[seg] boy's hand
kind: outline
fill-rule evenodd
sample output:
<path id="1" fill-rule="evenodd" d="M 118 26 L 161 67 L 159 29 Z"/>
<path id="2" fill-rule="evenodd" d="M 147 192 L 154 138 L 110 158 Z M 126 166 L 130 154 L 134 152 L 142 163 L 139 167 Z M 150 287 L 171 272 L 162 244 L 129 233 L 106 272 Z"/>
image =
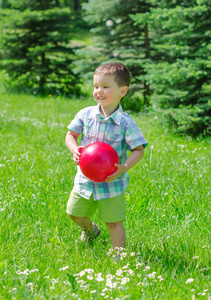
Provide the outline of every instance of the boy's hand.
<path id="1" fill-rule="evenodd" d="M 107 177 L 106 182 L 110 182 L 115 180 L 115 179 L 119 177 L 127 171 L 127 167 L 124 165 L 119 164 L 115 164 L 116 167 L 118 168 L 116 172 L 111 175 Z"/>
<path id="2" fill-rule="evenodd" d="M 83 148 L 86 148 L 83 146 L 78 146 L 80 147 L 75 147 L 72 153 L 73 155 L 73 160 L 76 165 L 79 165 L 81 153 Z"/>
<path id="3" fill-rule="evenodd" d="M 113 174 L 107 177 L 106 182 L 110 182 L 114 180 L 123 174 L 131 168 L 140 161 L 140 160 L 143 156 L 144 152 L 144 148 L 143 145 L 141 145 L 133 149 L 131 154 L 127 159 L 123 165 L 119 164 L 115 164 L 116 167 L 118 168 L 116 172 Z"/>

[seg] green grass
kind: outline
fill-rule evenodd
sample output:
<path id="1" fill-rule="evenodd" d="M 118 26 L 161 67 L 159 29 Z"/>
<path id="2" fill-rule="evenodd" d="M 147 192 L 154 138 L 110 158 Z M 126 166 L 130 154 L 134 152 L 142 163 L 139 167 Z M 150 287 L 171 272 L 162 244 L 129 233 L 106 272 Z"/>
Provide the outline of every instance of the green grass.
<path id="1" fill-rule="evenodd" d="M 81 231 L 70 220 L 65 213 L 66 205 L 73 183 L 75 168 L 71 156 L 65 144 L 66 127 L 79 109 L 94 104 L 92 98 L 84 100 L 48 97 L 44 98 L 25 94 L 13 94 L 2 88 L 0 99 L 1 103 L 0 116 L 1 159 L 0 164 L 1 179 L 0 212 L 0 299 L 106 299 L 180 299 L 211 299 L 210 276 L 211 261 L 210 204 L 210 138 L 193 140 L 189 137 L 182 137 L 173 135 L 159 116 L 139 114 L 132 114 L 149 143 L 142 161 L 130 171 L 130 183 L 127 193 L 127 217 L 125 224 L 127 235 L 127 247 L 121 260 L 116 264 L 112 259 L 112 254 L 108 255 L 111 245 L 108 232 L 104 224 L 98 220 L 98 214 L 93 218 L 101 228 L 102 234 L 92 248 L 83 248 L 75 243 Z M 115 276 L 110 282 L 105 276 L 110 277 Z M 190 278 L 195 279 L 190 283 L 185 283 Z"/>

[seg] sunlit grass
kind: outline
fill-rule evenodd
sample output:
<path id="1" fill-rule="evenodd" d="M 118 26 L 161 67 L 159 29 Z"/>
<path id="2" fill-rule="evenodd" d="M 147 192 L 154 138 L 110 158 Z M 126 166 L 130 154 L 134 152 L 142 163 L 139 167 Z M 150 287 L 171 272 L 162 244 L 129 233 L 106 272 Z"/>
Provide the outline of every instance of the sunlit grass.
<path id="1" fill-rule="evenodd" d="M 93 219 L 101 227 L 102 233 L 92 248 L 83 248 L 75 242 L 80 234 L 79 229 L 70 221 L 65 212 L 67 201 L 74 182 L 75 168 L 65 142 L 66 127 L 77 111 L 88 105 L 95 105 L 92 99 L 82 100 L 49 96 L 44 98 L 23 94 L 14 94 L 4 90 L 0 97 L 1 105 L 0 120 L 1 156 L 0 164 L 1 180 L 0 210 L 1 214 L 0 257 L 0 299 L 156 299 L 207 299 L 211 299 L 210 282 L 211 241 L 210 224 L 210 138 L 194 140 L 190 137 L 174 136 L 159 116 L 148 114 L 132 114 L 149 143 L 142 161 L 130 171 L 130 185 L 127 191 L 127 217 L 125 224 L 127 235 L 127 248 L 123 252 L 120 260 L 116 262 L 111 251 L 111 245 L 108 232 L 104 224 L 98 220 L 98 213 Z"/>

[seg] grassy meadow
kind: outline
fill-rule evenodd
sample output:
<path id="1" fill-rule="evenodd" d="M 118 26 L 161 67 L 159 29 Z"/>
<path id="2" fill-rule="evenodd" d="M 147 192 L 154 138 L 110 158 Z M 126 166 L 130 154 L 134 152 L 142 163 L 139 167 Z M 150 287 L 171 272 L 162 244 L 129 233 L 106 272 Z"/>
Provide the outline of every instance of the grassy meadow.
<path id="1" fill-rule="evenodd" d="M 71 221 L 65 213 L 67 200 L 73 185 L 75 166 L 72 161 L 72 157 L 65 144 L 66 127 L 79 109 L 94 104 L 93 98 L 82 99 L 55 97 L 50 95 L 46 97 L 14 93 L 1 86 L 0 101 L 0 170 L 1 174 L 0 215 L 0 299 L 148 299 L 211 299 L 211 244 L 210 174 L 211 142 L 210 138 L 201 138 L 195 139 L 173 135 L 160 116 L 150 113 L 131 114 L 139 126 L 149 144 L 142 161 L 130 171 L 130 183 L 126 196 L 127 218 L 125 222 L 127 237 L 127 248 L 121 252 L 121 260 L 115 263 L 107 229 L 96 214 L 93 219 L 101 228 L 102 234 L 92 247 L 83 247 L 75 242 L 80 234 L 79 229 Z"/>

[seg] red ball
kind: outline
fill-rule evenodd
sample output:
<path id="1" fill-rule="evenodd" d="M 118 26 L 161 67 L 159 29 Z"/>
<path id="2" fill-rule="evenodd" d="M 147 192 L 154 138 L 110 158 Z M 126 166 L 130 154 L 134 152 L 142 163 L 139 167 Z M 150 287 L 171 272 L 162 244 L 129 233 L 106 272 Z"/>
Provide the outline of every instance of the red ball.
<path id="1" fill-rule="evenodd" d="M 119 163 L 119 158 L 117 153 L 113 147 L 106 143 L 101 142 L 98 142 L 91 144 L 86 147 L 81 149 L 81 155 L 79 165 L 82 172 L 86 177 L 93 181 L 98 182 L 104 182 L 108 176 L 113 174 L 117 169 L 118 168 L 114 165 Z"/>

